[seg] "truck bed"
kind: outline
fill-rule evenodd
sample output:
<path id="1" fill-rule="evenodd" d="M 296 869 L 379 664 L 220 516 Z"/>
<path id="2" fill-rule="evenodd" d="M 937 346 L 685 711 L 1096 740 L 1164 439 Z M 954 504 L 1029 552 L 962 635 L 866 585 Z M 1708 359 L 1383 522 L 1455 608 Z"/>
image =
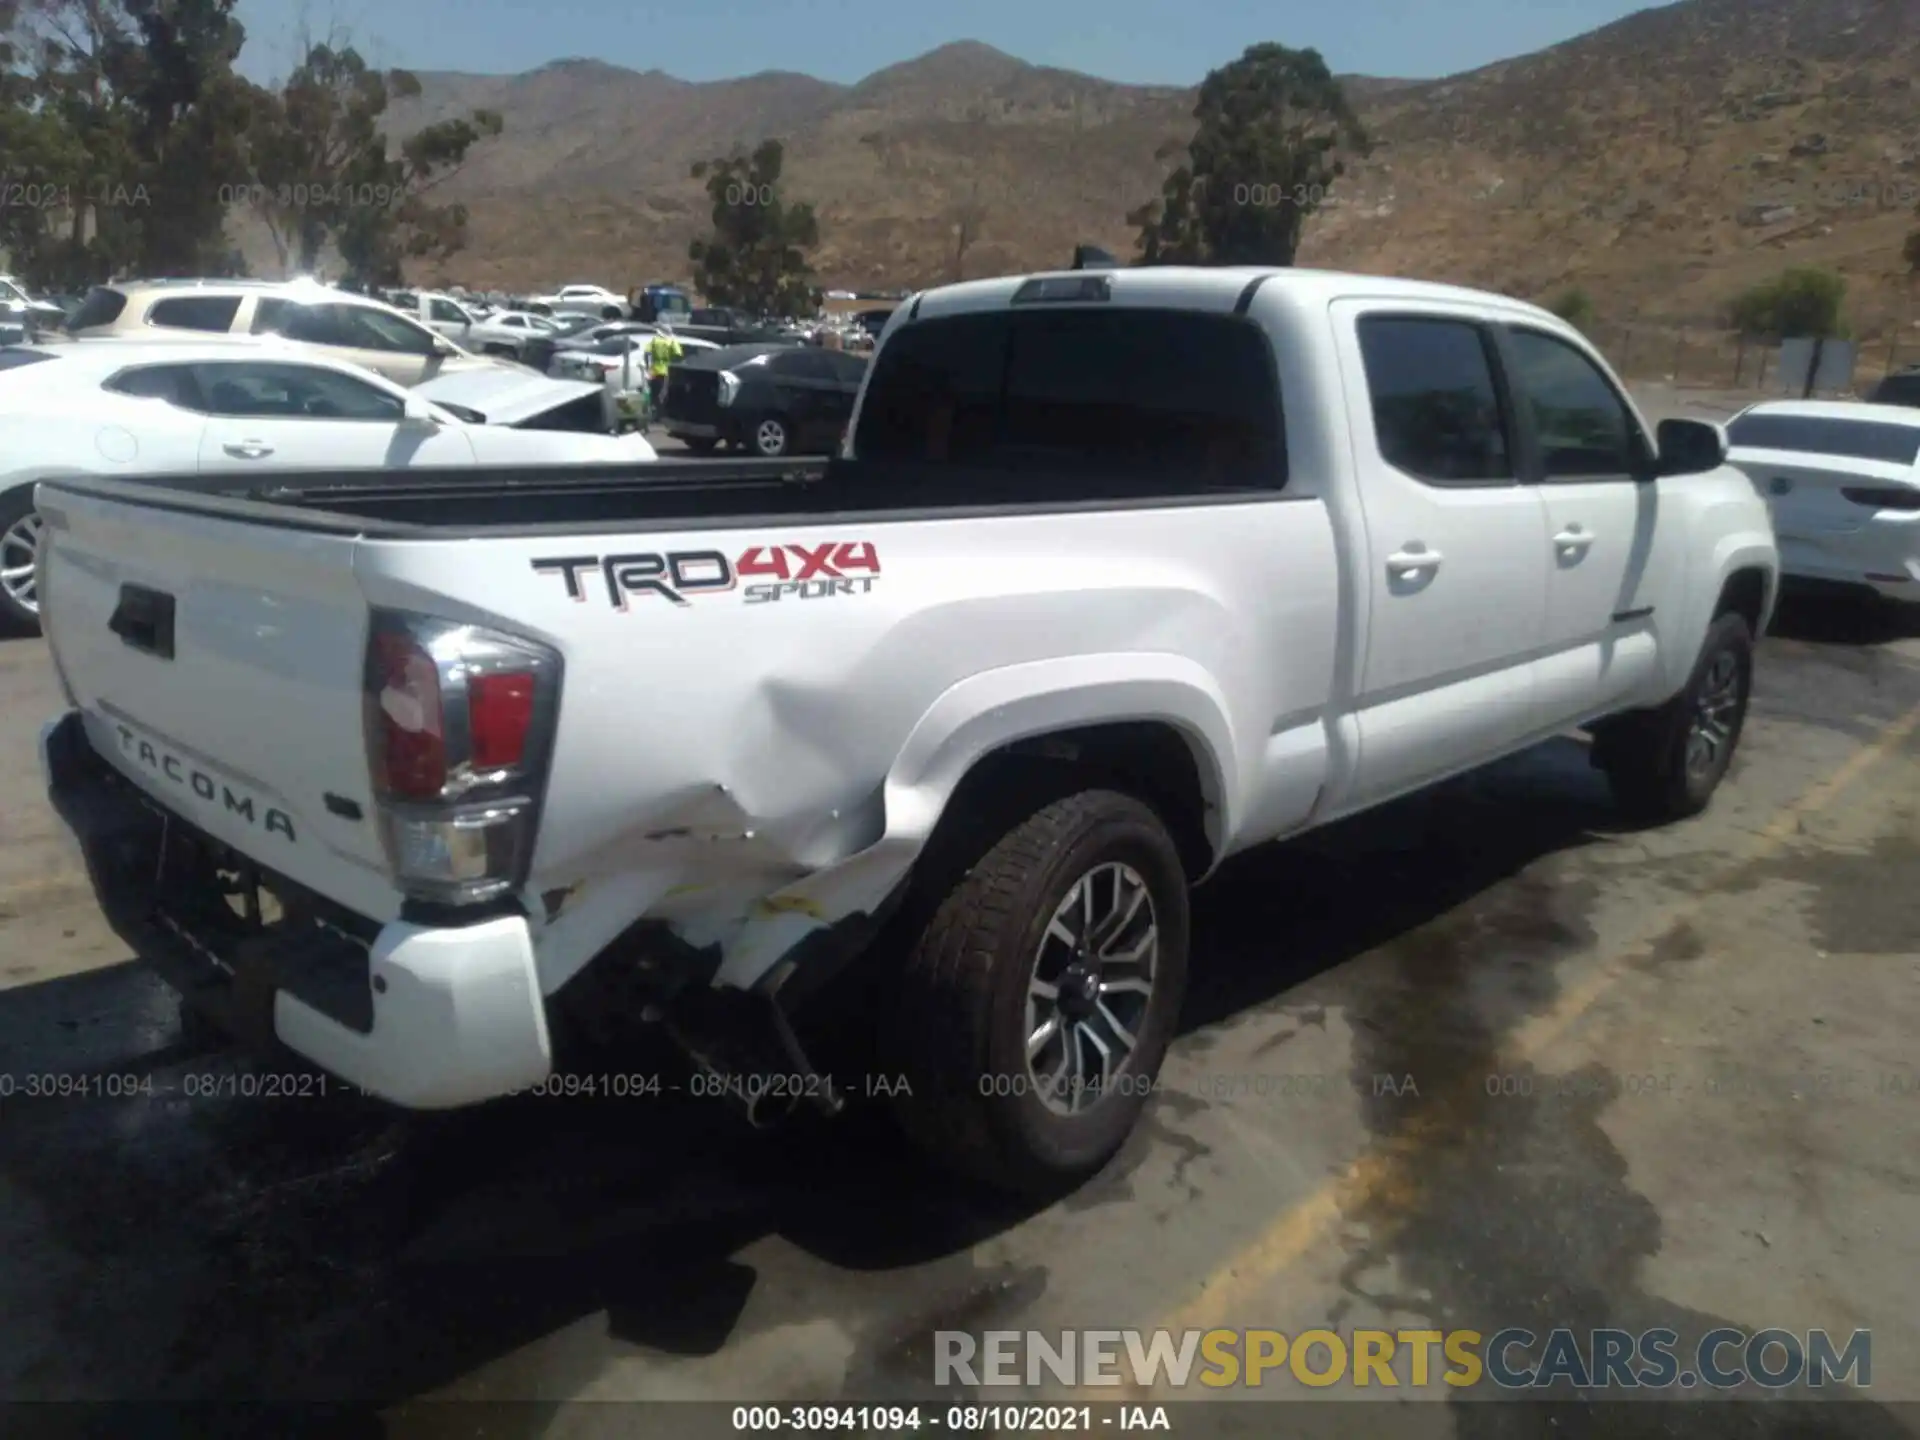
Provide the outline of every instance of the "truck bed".
<path id="1" fill-rule="evenodd" d="M 376 478 L 333 471 L 277 472 L 270 484 L 212 492 L 182 486 L 180 477 L 107 479 L 64 475 L 43 485 L 152 509 L 209 515 L 282 528 L 393 539 L 447 539 L 508 534 L 592 533 L 660 524 L 725 528 L 827 516 L 908 517 L 911 513 L 978 514 L 1043 502 L 1049 511 L 1287 499 L 1256 485 L 1194 485 L 1186 495 L 1173 496 L 1165 475 L 929 467 L 826 459 L 652 462 L 586 466 L 520 467 L 401 472 Z"/>

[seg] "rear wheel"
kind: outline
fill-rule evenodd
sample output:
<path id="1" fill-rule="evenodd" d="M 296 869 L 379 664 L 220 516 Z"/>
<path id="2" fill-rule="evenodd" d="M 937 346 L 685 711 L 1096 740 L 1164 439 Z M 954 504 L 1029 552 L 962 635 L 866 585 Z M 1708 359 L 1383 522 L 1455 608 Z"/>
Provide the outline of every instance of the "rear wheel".
<path id="1" fill-rule="evenodd" d="M 758 455 L 768 458 L 776 458 L 786 455 L 791 448 L 792 436 L 790 428 L 785 420 L 776 416 L 762 417 L 755 425 L 752 434 L 752 447 Z"/>
<path id="2" fill-rule="evenodd" d="M 0 496 L 0 633 L 27 635 L 39 633 L 39 615 L 36 565 L 44 524 L 33 508 L 32 488 L 28 486 Z"/>
<path id="3" fill-rule="evenodd" d="M 1014 825 L 946 891 L 910 951 L 887 1036 L 888 1071 L 908 1081 L 892 1100 L 903 1129 L 936 1161 L 1001 1189 L 1043 1195 L 1076 1183 L 1100 1169 L 1129 1135 L 1151 1092 L 1177 1021 L 1185 987 L 1189 927 L 1186 876 L 1174 842 L 1156 813 L 1131 795 L 1091 789 L 1056 801 Z"/>
<path id="4" fill-rule="evenodd" d="M 1660 708 L 1614 718 L 1597 729 L 1595 757 L 1623 809 L 1634 818 L 1656 823 L 1683 819 L 1703 811 L 1728 770 L 1741 736 L 1751 689 L 1753 637 L 1745 617 L 1731 611 L 1714 619 L 1685 689 Z"/>

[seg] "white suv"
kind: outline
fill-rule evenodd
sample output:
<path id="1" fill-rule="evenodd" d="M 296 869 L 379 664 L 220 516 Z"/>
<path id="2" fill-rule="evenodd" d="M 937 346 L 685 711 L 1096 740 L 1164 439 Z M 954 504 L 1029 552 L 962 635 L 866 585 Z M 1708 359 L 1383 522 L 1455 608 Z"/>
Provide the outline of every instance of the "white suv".
<path id="1" fill-rule="evenodd" d="M 169 331 L 238 334 L 276 334 L 376 372 L 409 387 L 445 373 L 497 365 L 495 360 L 475 355 L 381 301 L 310 282 L 271 282 L 236 280 L 151 280 L 95 286 L 67 322 L 68 333 L 85 338 Z"/>

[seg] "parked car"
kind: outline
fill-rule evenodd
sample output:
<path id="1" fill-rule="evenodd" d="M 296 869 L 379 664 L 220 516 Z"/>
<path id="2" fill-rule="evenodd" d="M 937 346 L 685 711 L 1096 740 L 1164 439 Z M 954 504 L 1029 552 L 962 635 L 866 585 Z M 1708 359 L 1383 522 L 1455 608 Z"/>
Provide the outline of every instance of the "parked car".
<path id="1" fill-rule="evenodd" d="M 77 337 L 95 338 L 173 332 L 185 339 L 189 333 L 253 335 L 275 334 L 372 370 L 404 385 L 456 370 L 500 365 L 499 358 L 477 356 L 381 301 L 309 282 L 162 280 L 97 285 L 67 323 L 67 332 Z"/>
<path id="2" fill-rule="evenodd" d="M 371 372 L 289 344 L 208 339 L 126 339 L 110 344 L 68 343 L 0 350 L 0 629 L 29 633 L 38 625 L 39 597 L 35 564 L 44 527 L 33 505 L 34 483 L 50 474 L 83 472 L 190 477 L 172 482 L 218 489 L 252 488 L 263 473 L 395 467 L 611 463 L 655 458 L 644 438 L 609 434 L 598 387 L 564 383 L 501 367 L 449 375 L 411 391 Z"/>
<path id="3" fill-rule="evenodd" d="M 939 1160 L 999 1185 L 1049 1194 L 1110 1158 L 1145 1105 L 1179 1015 L 1191 957 L 1187 888 L 1236 852 L 1359 812 L 1583 724 L 1621 800 L 1649 819 L 1705 808 L 1734 756 L 1779 569 L 1767 512 L 1711 425 L 1668 419 L 1653 433 L 1589 342 L 1549 312 L 1493 293 L 1311 271 L 1163 268 L 980 281 L 921 294 L 879 348 L 843 460 L 666 462 L 631 475 L 463 477 L 457 492 L 398 475 L 349 490 L 316 476 L 250 504 L 81 476 L 46 481 L 48 634 L 70 708 L 41 741 L 49 787 L 115 929 L 206 1009 L 404 1107 L 456 1108 L 545 1080 L 562 1024 L 655 1024 L 756 1123 L 802 1102 L 842 1109 L 850 1076 L 888 1075 L 884 1102 Z M 836 1050 L 820 1037 L 868 1015 L 867 1042 Z M 284 899 L 270 930 L 249 898 L 262 885 Z"/>
<path id="4" fill-rule="evenodd" d="M 558 334 L 554 337 L 554 353 L 591 350 L 602 343 L 621 337 L 640 337 L 643 341 L 655 334 L 655 326 L 646 323 L 630 321 L 597 322 L 580 316 L 587 321 L 583 324 Z"/>
<path id="5" fill-rule="evenodd" d="M 473 353 L 517 360 L 522 359 L 522 348 L 529 338 L 552 335 L 556 328 L 549 318 L 519 311 L 490 312 L 468 300 L 429 292 L 407 298 L 409 303 L 395 307 L 421 324 Z"/>
<path id="6" fill-rule="evenodd" d="M 642 385 L 648 373 L 647 352 L 654 332 L 649 330 L 618 333 L 589 345 L 574 347 L 561 345 L 556 347 L 549 361 L 548 374 L 576 378 L 602 378 L 611 373 L 625 371 L 631 376 L 634 388 Z M 705 353 L 719 349 L 711 343 L 689 338 L 681 340 L 682 351 L 688 353 Z"/>
<path id="7" fill-rule="evenodd" d="M 1880 381 L 1868 397 L 1869 402 L 1875 404 L 1920 407 L 1920 367 L 1913 367 L 1889 374 Z"/>
<path id="8" fill-rule="evenodd" d="M 744 448 L 768 458 L 807 453 L 829 453 L 838 448 L 869 365 L 865 357 L 823 349 L 785 345 L 728 347 L 689 357 L 670 368 L 660 413 L 667 432 L 697 452 L 708 452 L 723 444 Z"/>
<path id="9" fill-rule="evenodd" d="M 424 382 L 413 391 L 471 424 L 501 425 L 522 429 L 605 435 L 619 433 L 615 412 L 603 385 L 583 380 L 561 379 L 503 367 L 489 371 L 465 371 Z"/>
<path id="10" fill-rule="evenodd" d="M 0 275 L 0 323 L 10 323 L 28 332 L 57 329 L 65 322 L 66 309 L 53 298 L 32 296 L 21 282 L 8 275 Z"/>
<path id="11" fill-rule="evenodd" d="M 571 284 L 563 287 L 553 295 L 534 297 L 535 304 L 548 306 L 554 314 L 575 313 L 597 315 L 606 319 L 624 319 L 629 313 L 627 302 L 620 296 L 601 286 L 589 284 Z"/>
<path id="12" fill-rule="evenodd" d="M 777 324 L 765 322 L 735 310 L 723 308 L 694 309 L 685 322 L 673 322 L 675 337 L 700 340 L 723 347 L 751 344 L 797 343 L 797 339 Z"/>
<path id="13" fill-rule="evenodd" d="M 626 313 L 634 320 L 652 323 L 682 324 L 690 318 L 692 310 L 691 299 L 683 288 L 669 284 L 653 283 L 637 288 L 633 293 Z"/>
<path id="14" fill-rule="evenodd" d="M 1920 604 L 1920 409 L 1891 404 L 1826 401 L 1773 401 L 1750 406 L 1727 424 L 1731 461 L 1747 475 L 1770 507 L 1785 574 L 1873 593 L 1891 601 Z"/>

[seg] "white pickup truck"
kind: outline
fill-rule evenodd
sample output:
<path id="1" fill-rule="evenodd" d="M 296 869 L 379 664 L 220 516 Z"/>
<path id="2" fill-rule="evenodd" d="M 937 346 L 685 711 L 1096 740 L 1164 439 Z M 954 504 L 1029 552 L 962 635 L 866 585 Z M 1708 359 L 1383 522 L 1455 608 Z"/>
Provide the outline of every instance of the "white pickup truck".
<path id="1" fill-rule="evenodd" d="M 1189 958 L 1188 889 L 1233 853 L 1369 808 L 1579 726 L 1623 802 L 1653 820 L 1705 807 L 1737 744 L 1779 569 L 1766 509 L 1710 424 L 1669 419 L 1654 434 L 1583 337 L 1535 306 L 1463 289 L 1306 271 L 1153 269 L 985 280 L 924 292 L 889 321 L 841 457 L 812 468 L 750 461 L 488 476 L 301 477 L 245 500 L 86 477 L 42 483 L 44 619 L 70 711 L 44 732 L 51 797 L 83 843 L 108 916 L 201 1005 L 404 1107 L 461 1107 L 543 1081 L 573 1021 L 657 1022 L 753 1118 L 885 1088 L 910 1132 L 967 1174 L 1042 1192 L 1090 1173 L 1122 1143 L 1177 1026 Z M 873 1044 L 823 1050 L 818 1037 L 852 1014 Z"/>

